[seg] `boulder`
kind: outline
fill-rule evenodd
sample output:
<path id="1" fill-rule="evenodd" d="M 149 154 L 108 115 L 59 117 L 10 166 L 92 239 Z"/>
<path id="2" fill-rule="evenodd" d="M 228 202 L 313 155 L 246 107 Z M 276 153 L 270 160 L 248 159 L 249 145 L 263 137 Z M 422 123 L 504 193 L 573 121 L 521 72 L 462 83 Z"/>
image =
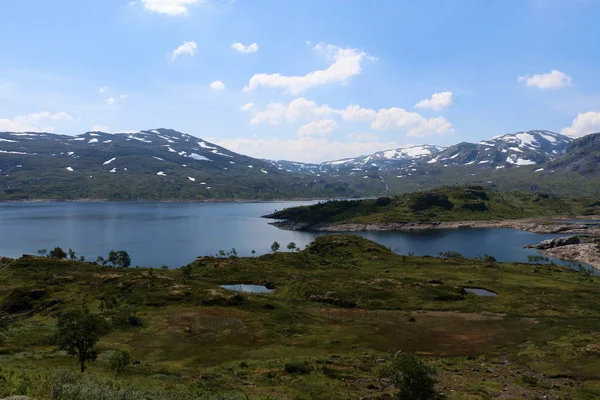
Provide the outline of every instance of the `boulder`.
<path id="1" fill-rule="evenodd" d="M 568 245 L 579 244 L 581 241 L 578 236 L 571 236 L 569 237 L 563 237 L 554 239 L 544 240 L 539 245 L 535 245 L 525 246 L 528 248 L 533 248 L 541 250 L 545 250 L 557 247 L 560 247 Z"/>

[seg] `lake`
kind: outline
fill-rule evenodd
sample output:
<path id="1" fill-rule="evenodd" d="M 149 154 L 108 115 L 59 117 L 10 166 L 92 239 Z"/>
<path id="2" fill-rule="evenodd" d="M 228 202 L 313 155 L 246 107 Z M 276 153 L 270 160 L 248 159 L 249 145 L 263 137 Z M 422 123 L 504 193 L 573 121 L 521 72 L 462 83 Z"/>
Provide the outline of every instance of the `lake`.
<path id="1" fill-rule="evenodd" d="M 220 250 L 228 251 L 235 248 L 240 256 L 249 256 L 254 249 L 258 255 L 268 252 L 273 241 L 278 241 L 283 249 L 292 241 L 303 248 L 321 233 L 285 231 L 269 225 L 270 221 L 259 217 L 274 211 L 311 202 L 212 203 L 175 203 L 50 202 L 46 203 L 0 203 L 0 256 L 19 257 L 23 254 L 35 254 L 38 249 L 50 249 L 57 246 L 74 249 L 78 255 L 83 255 L 90 261 L 101 255 L 105 257 L 110 250 L 127 250 L 132 258 L 132 265 L 159 267 L 163 265 L 176 268 L 186 264 L 203 255 L 214 255 Z M 526 262 L 529 255 L 540 255 L 535 249 L 522 249 L 524 245 L 565 235 L 536 234 L 509 229 L 460 229 L 456 230 L 436 230 L 417 232 L 360 232 L 356 234 L 375 241 L 404 254 L 411 252 L 417 255 L 436 255 L 444 251 L 456 251 L 467 257 L 479 257 L 489 253 L 499 261 Z"/>

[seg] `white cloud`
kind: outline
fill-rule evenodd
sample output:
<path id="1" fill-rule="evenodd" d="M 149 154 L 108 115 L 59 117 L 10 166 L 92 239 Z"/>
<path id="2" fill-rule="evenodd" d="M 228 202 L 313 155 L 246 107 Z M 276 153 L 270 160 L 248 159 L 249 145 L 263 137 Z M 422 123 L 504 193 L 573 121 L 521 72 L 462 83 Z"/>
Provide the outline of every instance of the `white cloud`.
<path id="1" fill-rule="evenodd" d="M 99 132 L 103 132 L 110 133 L 110 129 L 108 126 L 100 125 L 93 125 L 91 129 L 92 132 L 96 131 Z"/>
<path id="2" fill-rule="evenodd" d="M 70 115 L 65 112 L 60 112 L 55 114 L 45 111 L 43 112 L 33 113 L 21 116 L 18 116 L 11 119 L 6 119 L 0 118 L 0 131 L 7 131 L 22 132 L 26 131 L 35 132 L 50 132 L 56 129 L 52 126 L 44 126 L 40 127 L 39 123 L 45 120 L 58 121 L 69 121 L 73 119 Z"/>
<path id="3" fill-rule="evenodd" d="M 335 110 L 327 105 L 319 106 L 313 101 L 301 97 L 294 100 L 287 105 L 280 103 L 271 103 L 267 105 L 267 109 L 256 113 L 250 121 L 251 124 L 263 124 L 261 123 L 278 124 L 285 121 L 291 122 L 316 120 L 332 115 Z"/>
<path id="4" fill-rule="evenodd" d="M 206 138 L 207 140 L 236 152 L 254 157 L 276 160 L 291 160 L 305 162 L 320 162 L 369 154 L 384 149 L 398 148 L 402 145 L 394 141 L 384 142 L 378 141 L 366 142 L 362 141 L 350 142 L 342 142 L 320 137 L 304 136 L 292 139 L 268 138 L 260 138 L 256 139 L 246 138 L 225 139 L 221 138 Z"/>
<path id="5" fill-rule="evenodd" d="M 150 11 L 161 13 L 169 15 L 178 15 L 187 14 L 189 6 L 193 5 L 198 3 L 198 0 L 141 0 L 141 2 L 144 6 L 144 7 Z"/>
<path id="6" fill-rule="evenodd" d="M 453 104 L 453 96 L 452 92 L 447 91 L 445 92 L 439 92 L 432 95 L 430 99 L 426 99 L 422 100 L 415 105 L 416 108 L 429 108 L 433 110 L 438 111 L 450 106 Z"/>
<path id="7" fill-rule="evenodd" d="M 120 95 L 119 98 L 120 100 L 124 100 L 128 98 L 128 95 Z"/>
<path id="8" fill-rule="evenodd" d="M 176 60 L 178 57 L 186 55 L 189 56 L 193 56 L 196 52 L 197 48 L 197 44 L 193 41 L 186 41 L 170 53 L 170 57 L 172 61 Z"/>
<path id="9" fill-rule="evenodd" d="M 213 81 L 209 86 L 211 89 L 216 90 L 221 90 L 225 89 L 225 84 L 221 81 Z"/>
<path id="10" fill-rule="evenodd" d="M 315 121 L 302 126 L 298 129 L 297 134 L 300 136 L 323 135 L 327 135 L 334 131 L 337 127 L 337 121 L 330 119 L 326 119 L 328 120 Z"/>
<path id="11" fill-rule="evenodd" d="M 427 119 L 415 112 L 410 112 L 400 108 L 382 109 L 378 111 L 362 108 L 357 105 L 351 105 L 343 109 L 335 109 L 327 105 L 320 105 L 303 97 L 294 100 L 287 105 L 282 103 L 270 103 L 265 110 L 255 112 L 250 120 L 250 124 L 268 124 L 275 125 L 284 122 L 315 121 L 334 116 L 339 116 L 348 121 L 371 121 L 371 129 L 386 131 L 396 130 L 405 132 L 408 136 L 417 136 L 421 137 L 436 134 L 452 132 L 452 125 L 443 117 Z"/>
<path id="12" fill-rule="evenodd" d="M 571 77 L 560 71 L 556 70 L 552 70 L 550 73 L 544 74 L 536 74 L 532 76 L 523 76 L 518 78 L 518 82 L 525 82 L 526 86 L 533 86 L 542 89 L 548 89 L 559 88 L 573 84 L 572 83 L 572 77 Z"/>
<path id="13" fill-rule="evenodd" d="M 131 1 L 127 4 L 130 6 L 135 6 L 136 4 L 136 2 L 135 1 Z"/>
<path id="14" fill-rule="evenodd" d="M 422 137 L 434 134 L 440 134 L 452 132 L 452 126 L 445 118 L 441 117 L 427 119 L 417 113 L 407 111 L 402 108 L 392 108 L 378 110 L 377 117 L 370 126 L 374 129 L 383 131 L 398 130 L 405 130 L 407 136 L 411 136 Z"/>
<path id="15" fill-rule="evenodd" d="M 350 105 L 344 109 L 340 110 L 336 110 L 336 113 L 340 115 L 344 120 L 351 121 L 368 121 L 372 120 L 376 117 L 377 113 L 376 111 L 369 109 L 363 108 L 358 105 Z"/>
<path id="16" fill-rule="evenodd" d="M 372 133 L 366 132 L 360 132 L 358 133 L 351 133 L 347 135 L 347 139 L 354 141 L 364 142 L 368 142 L 371 141 L 373 142 L 381 140 L 379 136 Z"/>
<path id="17" fill-rule="evenodd" d="M 116 98 L 111 96 L 106 99 L 106 103 L 110 105 L 112 105 L 116 104 L 117 100 Z"/>
<path id="18" fill-rule="evenodd" d="M 239 42 L 238 42 L 231 44 L 231 48 L 237 51 L 238 52 L 247 54 L 257 52 L 259 49 L 259 45 L 258 47 L 257 43 L 253 43 L 247 46 Z"/>
<path id="19" fill-rule="evenodd" d="M 98 92 L 102 94 L 106 93 L 109 89 L 109 87 L 107 86 L 103 86 L 98 89 Z"/>
<path id="20" fill-rule="evenodd" d="M 587 135 L 587 134 L 600 132 L 600 112 L 586 112 L 584 113 L 579 113 L 573 121 L 571 126 L 563 128 L 560 133 L 575 137 L 579 137 Z"/>
<path id="21" fill-rule="evenodd" d="M 250 111 L 254 109 L 254 103 L 248 103 L 239 108 L 241 109 L 239 110 L 246 112 Z"/>
<path id="22" fill-rule="evenodd" d="M 260 87 L 280 88 L 293 94 L 299 94 L 315 86 L 333 83 L 345 83 L 351 77 L 360 74 L 362 70 L 362 62 L 366 59 L 375 59 L 364 52 L 354 49 L 343 49 L 336 46 L 320 43 L 314 47 L 316 52 L 323 55 L 333 62 L 327 69 L 314 71 L 308 73 L 302 76 L 286 76 L 278 73 L 272 74 L 256 74 L 250 78 L 248 85 L 243 89 L 246 91 L 252 91 Z"/>

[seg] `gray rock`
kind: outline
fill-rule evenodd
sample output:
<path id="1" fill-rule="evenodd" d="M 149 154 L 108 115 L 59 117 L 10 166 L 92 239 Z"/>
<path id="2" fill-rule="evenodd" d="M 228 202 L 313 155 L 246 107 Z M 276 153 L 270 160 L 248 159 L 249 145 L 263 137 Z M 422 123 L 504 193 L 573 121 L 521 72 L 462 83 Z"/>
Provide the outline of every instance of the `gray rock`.
<path id="1" fill-rule="evenodd" d="M 525 246 L 528 248 L 533 248 L 541 250 L 545 250 L 557 247 L 560 247 L 568 245 L 579 244 L 581 241 L 578 236 L 571 236 L 569 237 L 563 237 L 554 239 L 544 240 L 539 245 L 535 245 Z"/>

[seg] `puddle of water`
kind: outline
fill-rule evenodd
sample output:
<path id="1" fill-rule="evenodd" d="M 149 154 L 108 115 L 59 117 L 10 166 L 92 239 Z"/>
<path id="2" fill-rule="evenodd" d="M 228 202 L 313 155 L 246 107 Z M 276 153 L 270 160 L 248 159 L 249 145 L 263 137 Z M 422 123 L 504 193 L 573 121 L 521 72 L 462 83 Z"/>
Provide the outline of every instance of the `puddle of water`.
<path id="1" fill-rule="evenodd" d="M 467 292 L 472 293 L 478 296 L 489 297 L 493 297 L 497 296 L 497 293 L 492 292 L 485 289 L 477 288 L 465 288 L 463 289 Z"/>
<path id="2" fill-rule="evenodd" d="M 259 285 L 237 284 L 232 285 L 220 285 L 220 287 L 228 290 L 240 292 L 251 293 L 262 293 L 264 294 L 271 293 L 274 291 L 269 289 L 264 286 Z"/>

